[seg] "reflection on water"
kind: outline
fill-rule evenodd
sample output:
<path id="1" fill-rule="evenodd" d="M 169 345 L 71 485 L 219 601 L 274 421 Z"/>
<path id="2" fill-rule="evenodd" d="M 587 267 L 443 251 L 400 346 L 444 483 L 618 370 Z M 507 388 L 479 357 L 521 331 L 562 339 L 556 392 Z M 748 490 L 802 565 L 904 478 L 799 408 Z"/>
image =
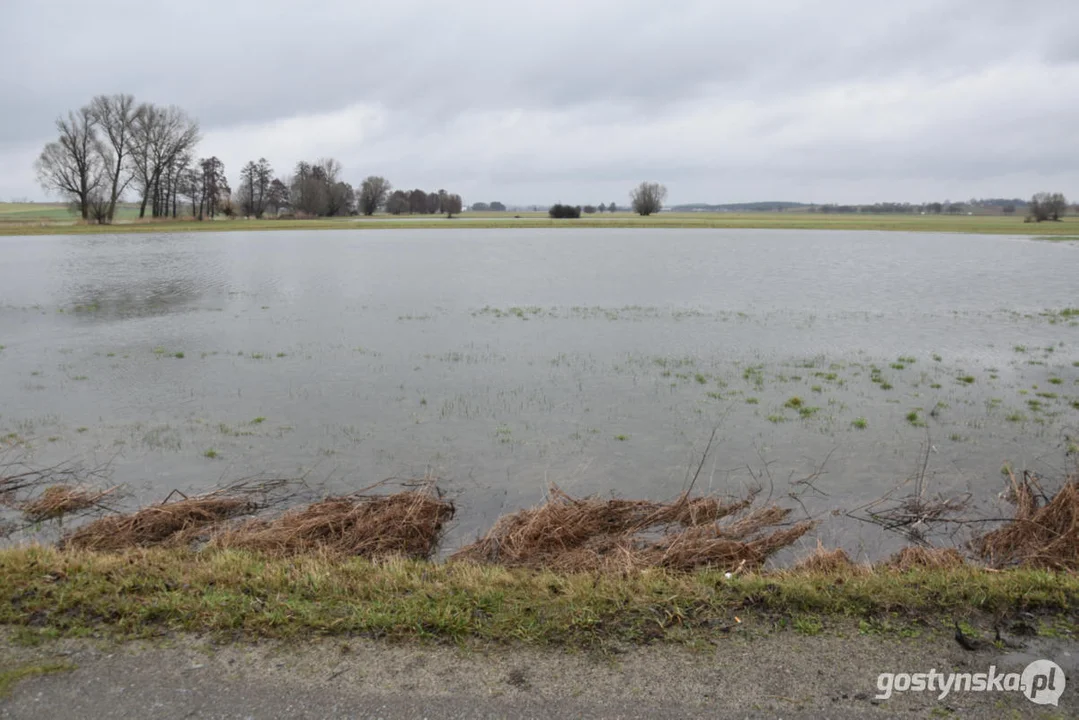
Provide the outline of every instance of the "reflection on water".
<path id="1" fill-rule="evenodd" d="M 1075 303 L 1076 248 L 1015 238 L 748 230 L 460 230 L 0 238 L 0 433 L 5 444 L 31 449 L 36 461 L 115 455 L 115 478 L 133 488 L 133 502 L 160 498 L 174 487 L 188 492 L 252 472 L 305 473 L 327 491 L 346 491 L 391 476 L 436 472 L 461 508 L 451 543 L 471 536 L 501 512 L 535 502 L 551 480 L 573 493 L 607 492 L 661 498 L 677 493 L 714 425 L 721 428 L 698 487 L 733 491 L 768 476 L 776 494 L 829 458 L 806 505 L 813 514 L 869 501 L 918 470 L 927 444 L 934 492 L 972 492 L 983 507 L 996 501 L 1002 463 L 1061 474 L 1079 435 L 1078 318 L 1058 311 Z M 817 534 L 828 543 L 840 542 L 854 552 L 877 552 L 882 541 L 846 519 L 828 517 Z"/>

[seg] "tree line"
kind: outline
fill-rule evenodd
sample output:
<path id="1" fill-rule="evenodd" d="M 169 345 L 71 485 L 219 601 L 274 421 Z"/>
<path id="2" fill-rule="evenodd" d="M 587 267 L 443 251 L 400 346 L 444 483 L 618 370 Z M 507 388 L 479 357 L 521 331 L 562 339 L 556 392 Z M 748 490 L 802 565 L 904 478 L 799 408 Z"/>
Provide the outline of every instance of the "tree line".
<path id="1" fill-rule="evenodd" d="M 193 166 L 210 173 L 205 186 L 216 192 L 222 191 L 223 176 L 216 176 L 220 163 L 194 162 L 193 150 L 200 138 L 198 123 L 176 106 L 163 107 L 147 103 L 136 103 L 131 95 L 98 95 L 89 104 L 56 119 L 57 139 L 45 145 L 35 164 L 40 183 L 47 190 L 54 191 L 71 200 L 84 220 L 110 222 L 128 186 L 136 187 L 140 198 L 139 217 L 145 216 L 148 205 L 154 218 L 176 212 L 184 176 Z"/>
<path id="2" fill-rule="evenodd" d="M 228 182 L 223 161 L 216 157 L 196 158 L 196 149 L 201 137 L 199 123 L 178 107 L 139 103 L 130 94 L 97 95 L 89 104 L 56 119 L 57 138 L 46 144 L 35 163 L 38 180 L 45 191 L 57 193 L 71 203 L 83 220 L 109 224 L 114 219 L 117 206 L 130 188 L 137 192 L 140 217 L 178 217 L 190 208 L 190 215 L 200 220 L 220 215 L 316 217 L 373 214 L 382 208 L 391 213 L 456 214 L 462 211 L 462 197 L 442 189 L 435 192 L 393 190 L 387 179 L 369 175 L 357 189 L 343 179 L 343 165 L 333 157 L 298 162 L 289 177 L 277 176 L 266 158 L 250 161 L 241 170 L 235 191 Z"/>
<path id="3" fill-rule="evenodd" d="M 664 185 L 653 182 L 642 182 L 630 192 L 630 207 L 633 211 L 642 216 L 647 216 L 661 211 L 667 196 L 667 190 Z M 617 204 L 612 202 L 608 205 L 602 204 L 597 207 L 592 205 L 578 206 L 559 204 L 552 205 L 548 210 L 549 217 L 557 219 L 572 219 L 579 218 L 582 212 L 589 214 L 607 211 L 613 213 L 618 210 Z"/>

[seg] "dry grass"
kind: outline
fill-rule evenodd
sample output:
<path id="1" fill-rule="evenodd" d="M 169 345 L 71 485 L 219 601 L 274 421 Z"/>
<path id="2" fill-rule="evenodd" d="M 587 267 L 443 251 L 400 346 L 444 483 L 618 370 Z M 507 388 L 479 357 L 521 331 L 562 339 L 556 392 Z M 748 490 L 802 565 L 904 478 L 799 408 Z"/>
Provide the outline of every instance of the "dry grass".
<path id="1" fill-rule="evenodd" d="M 904 572 L 916 569 L 946 570 L 960 568 L 966 564 L 962 555 L 955 548 L 930 548 L 918 546 L 910 546 L 902 549 L 884 563 L 884 567 Z"/>
<path id="2" fill-rule="evenodd" d="M 97 507 L 104 498 L 113 494 L 118 490 L 118 486 L 102 491 L 98 491 L 66 485 L 54 485 L 48 487 L 37 497 L 19 504 L 19 508 L 29 522 L 39 522 L 59 518 L 72 513 Z"/>
<path id="3" fill-rule="evenodd" d="M 426 489 L 405 491 L 386 496 L 329 498 L 297 510 L 290 511 L 273 520 L 254 519 L 216 533 L 212 542 L 218 548 L 251 550 L 274 556 L 291 556 L 308 553 L 326 553 L 343 556 L 360 556 L 370 558 L 400 556 L 415 559 L 428 559 L 436 549 L 444 525 L 454 514 L 454 504 L 443 499 L 429 485 Z"/>
<path id="4" fill-rule="evenodd" d="M 1015 505 L 1014 518 L 1003 526 L 974 539 L 972 546 L 976 553 L 993 566 L 1019 565 L 1059 570 L 1079 570 L 1079 478 L 1069 478 L 1051 499 L 1047 498 L 1033 475 L 1025 474 L 1020 482 L 1011 474 L 1010 498 Z"/>
<path id="5" fill-rule="evenodd" d="M 158 546 L 184 546 L 228 519 L 251 513 L 258 509 L 258 504 L 249 497 L 212 494 L 146 507 L 134 513 L 108 516 L 96 520 L 70 533 L 61 540 L 60 547 L 86 550 L 111 551 Z"/>
<path id="6" fill-rule="evenodd" d="M 844 550 L 840 548 L 828 550 L 818 541 L 818 546 L 811 554 L 798 561 L 793 567 L 791 571 L 806 574 L 831 575 L 840 575 L 845 576 L 867 572 L 869 568 L 855 564 Z"/>
<path id="7" fill-rule="evenodd" d="M 558 571 L 623 570 L 657 567 L 672 569 L 759 567 L 774 552 L 791 544 L 811 528 L 812 523 L 801 523 L 767 533 L 763 530 L 783 522 L 790 511 L 773 506 L 761 507 L 736 521 L 721 524 L 717 521 L 748 509 L 755 495 L 729 503 L 713 497 L 691 499 L 685 494 L 672 503 L 572 497 L 553 486 L 544 504 L 503 516 L 485 537 L 453 554 L 453 559 L 520 567 L 546 568 Z"/>

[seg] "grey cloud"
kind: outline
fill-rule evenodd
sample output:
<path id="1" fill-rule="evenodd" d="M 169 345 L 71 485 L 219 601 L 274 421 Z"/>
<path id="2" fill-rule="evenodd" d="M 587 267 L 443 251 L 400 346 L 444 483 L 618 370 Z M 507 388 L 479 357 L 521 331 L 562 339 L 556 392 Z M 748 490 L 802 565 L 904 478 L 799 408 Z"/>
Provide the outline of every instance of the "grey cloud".
<path id="1" fill-rule="evenodd" d="M 1072 0 L 910 0 L 885 3 L 844 0 L 810 3 L 792 0 L 758 3 L 688 0 L 660 5 L 642 0 L 530 3 L 461 0 L 453 4 L 408 0 L 383 5 L 328 0 L 314 7 L 290 0 L 158 3 L 99 0 L 89 15 L 73 0 L 8 0 L 0 33 L 0 67 L 17 69 L 0 76 L 0 97 L 4 98 L 0 146 L 25 149 L 50 137 L 52 119 L 100 92 L 131 92 L 141 99 L 185 107 L 208 132 L 336 111 L 357 104 L 385 107 L 388 126 L 368 130 L 355 161 L 373 158 L 418 178 L 459 167 L 462 178 L 534 188 L 570 177 L 583 188 L 645 174 L 656 179 L 684 177 L 685 193 L 715 191 L 699 177 L 729 169 L 782 168 L 786 176 L 873 179 L 877 198 L 890 197 L 889 173 L 949 180 L 1067 172 L 1068 152 L 1044 149 L 1065 144 L 1079 101 L 1069 96 L 1035 104 L 1039 115 L 1028 114 L 1028 94 L 1076 92 L 1078 4 Z M 480 163 L 453 155 L 452 145 L 476 148 L 462 124 L 467 118 L 516 110 L 581 127 L 605 128 L 624 139 L 600 159 L 583 133 L 581 152 L 564 151 L 551 139 L 534 147 L 493 148 Z M 842 102 L 832 123 L 824 106 L 791 107 L 789 97 L 818 103 L 879 87 L 895 87 L 909 103 L 901 112 L 933 118 L 933 124 L 888 141 L 819 137 L 829 126 L 846 127 Z M 671 157 L 632 148 L 635 127 L 644 135 L 676 115 L 718 103 L 748 108 L 755 126 L 735 138 L 739 144 L 756 143 L 756 160 L 742 148 L 721 151 L 701 123 L 691 128 L 699 137 L 670 137 Z M 992 104 L 991 89 L 978 96 L 995 114 L 974 125 L 934 90 L 950 83 L 974 82 L 997 69 L 1036 68 L 1057 72 L 1066 87 L 1001 87 L 1009 102 Z M 0 153 L 0 192 L 37 195 L 30 172 L 5 167 Z M 777 176 L 772 197 L 802 189 Z M 695 157 L 694 144 L 714 148 Z M 274 147 L 255 152 L 273 158 Z"/>

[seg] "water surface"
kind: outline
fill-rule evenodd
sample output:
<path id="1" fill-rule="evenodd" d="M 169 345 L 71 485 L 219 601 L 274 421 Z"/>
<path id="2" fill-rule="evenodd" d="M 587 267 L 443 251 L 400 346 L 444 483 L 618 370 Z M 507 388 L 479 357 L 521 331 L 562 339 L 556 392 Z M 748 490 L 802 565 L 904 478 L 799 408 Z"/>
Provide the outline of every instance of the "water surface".
<path id="1" fill-rule="evenodd" d="M 437 475 L 460 507 L 450 544 L 472 537 L 502 512 L 535 503 L 551 481 L 571 492 L 669 498 L 680 490 L 714 426 L 720 431 L 697 486 L 735 493 L 756 482 L 780 498 L 793 491 L 812 514 L 868 503 L 919 470 L 928 444 L 933 492 L 970 493 L 987 508 L 1002 488 L 1001 464 L 1060 476 L 1079 431 L 1077 318 L 1058 312 L 1079 302 L 1076 296 L 1077 247 L 1012 237 L 827 231 L 606 229 L 420 230 L 375 230 L 0 238 L 0 431 L 8 453 L 28 453 L 36 465 L 72 458 L 113 461 L 113 478 L 131 488 L 130 504 L 159 499 L 175 488 L 189 493 L 250 473 L 304 474 L 317 492 L 344 492 L 390 476 Z M 826 515 L 817 535 L 857 552 L 877 553 L 883 541 L 857 522 Z M 810 487 L 792 484 L 828 461 Z"/>

